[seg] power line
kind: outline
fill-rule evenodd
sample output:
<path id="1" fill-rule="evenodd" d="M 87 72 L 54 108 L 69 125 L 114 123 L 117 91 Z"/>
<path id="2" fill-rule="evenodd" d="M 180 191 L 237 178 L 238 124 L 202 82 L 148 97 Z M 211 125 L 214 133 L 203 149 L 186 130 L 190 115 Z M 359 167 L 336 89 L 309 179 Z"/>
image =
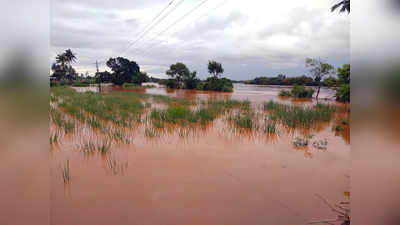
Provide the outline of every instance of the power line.
<path id="1" fill-rule="evenodd" d="M 213 11 L 214 11 L 226 4 L 229 0 L 225 0 L 211 10 L 206 13 L 203 14 L 196 18 L 196 19 L 185 25 L 185 27 L 190 24 L 191 24 L 208 15 Z M 165 40 L 163 40 L 159 42 L 151 45 L 151 44 L 149 45 L 143 53 L 147 53 L 148 51 L 149 50 L 158 45 L 163 43 L 168 42 Z M 180 30 L 178 30 L 171 35 L 173 35 L 177 34 Z M 157 36 L 154 37 L 154 38 L 150 40 L 150 41 L 154 40 Z"/>
<path id="2" fill-rule="evenodd" d="M 157 37 L 161 35 L 170 29 L 182 20 L 199 8 L 208 1 L 210 0 L 205 0 L 203 1 L 199 4 L 193 8 L 187 13 L 178 19 L 173 23 L 165 29 L 157 34 L 153 39 L 150 40 L 154 40 Z"/>
<path id="3" fill-rule="evenodd" d="M 172 0 L 151 20 L 150 23 L 147 24 L 142 31 L 137 34 L 136 36 L 139 36 L 143 34 L 155 20 L 165 12 L 175 0 Z M 128 44 L 128 45 L 129 46 L 131 43 Z"/>
<path id="4" fill-rule="evenodd" d="M 149 31 L 150 31 L 157 25 L 165 18 L 168 16 L 180 6 L 185 0 L 180 0 L 171 10 L 157 20 L 157 22 L 152 25 L 141 35 L 133 42 L 129 44 L 125 51 L 122 53 L 125 54 L 129 48 L 133 46 L 138 42 L 144 38 Z"/>

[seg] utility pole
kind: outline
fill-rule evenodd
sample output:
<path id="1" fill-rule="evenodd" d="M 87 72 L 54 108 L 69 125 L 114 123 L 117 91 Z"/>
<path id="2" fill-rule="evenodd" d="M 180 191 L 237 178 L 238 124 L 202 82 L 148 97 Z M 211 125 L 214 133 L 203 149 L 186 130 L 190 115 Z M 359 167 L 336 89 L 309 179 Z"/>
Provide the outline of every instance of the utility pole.
<path id="1" fill-rule="evenodd" d="M 99 72 L 98 61 L 96 59 L 96 66 L 97 74 Z"/>
<path id="2" fill-rule="evenodd" d="M 98 76 L 98 87 L 100 93 L 101 91 L 101 75 L 99 73 L 99 69 L 98 62 L 96 59 L 96 69 L 97 73 L 96 73 Z"/>

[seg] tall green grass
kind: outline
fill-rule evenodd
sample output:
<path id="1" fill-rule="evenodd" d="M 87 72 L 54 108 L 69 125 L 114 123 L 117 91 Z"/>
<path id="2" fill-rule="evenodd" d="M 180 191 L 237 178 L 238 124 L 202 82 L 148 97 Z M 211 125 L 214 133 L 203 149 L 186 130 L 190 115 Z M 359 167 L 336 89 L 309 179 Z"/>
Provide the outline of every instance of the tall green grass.
<path id="1" fill-rule="evenodd" d="M 104 93 L 93 93 L 91 92 L 79 93 L 69 88 L 63 87 L 51 88 L 53 95 L 62 99 L 62 102 L 58 105 L 67 113 L 81 121 L 85 121 L 86 119 L 85 112 L 93 116 L 95 116 L 103 120 L 110 121 L 118 125 L 125 126 L 130 126 L 132 123 L 137 121 L 138 115 L 141 115 L 144 111 L 145 107 L 142 100 L 148 97 L 140 93 L 120 92 L 115 92 L 103 94 Z M 94 127 L 100 127 L 92 117 L 90 117 L 89 124 Z"/>
<path id="2" fill-rule="evenodd" d="M 331 105 L 323 104 L 318 104 L 314 106 L 309 106 L 305 107 L 289 105 L 277 103 L 273 101 L 269 101 L 264 103 L 264 109 L 270 113 L 270 116 L 275 118 L 280 121 L 284 124 L 288 126 L 293 128 L 300 127 L 310 127 L 311 123 L 322 121 L 330 121 L 332 117 L 332 114 L 336 111 L 336 107 Z"/>
<path id="3" fill-rule="evenodd" d="M 239 128 L 243 128 L 253 130 L 257 130 L 259 127 L 258 122 L 256 116 L 254 112 L 248 111 L 242 112 L 240 111 L 229 115 L 228 117 L 228 121 L 230 121 L 235 126 Z"/>

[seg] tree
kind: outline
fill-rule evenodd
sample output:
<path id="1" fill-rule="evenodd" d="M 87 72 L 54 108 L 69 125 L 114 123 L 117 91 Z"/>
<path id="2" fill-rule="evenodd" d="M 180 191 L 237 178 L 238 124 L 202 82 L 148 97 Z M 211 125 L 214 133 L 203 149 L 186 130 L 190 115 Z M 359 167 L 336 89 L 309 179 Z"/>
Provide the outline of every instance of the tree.
<path id="1" fill-rule="evenodd" d="M 97 72 L 95 76 L 96 80 L 96 83 L 103 83 L 112 82 L 112 76 L 110 72 L 106 71 L 102 72 Z"/>
<path id="2" fill-rule="evenodd" d="M 177 83 L 173 86 L 178 86 L 174 88 L 182 88 L 183 86 L 183 85 L 182 81 L 187 78 L 190 77 L 190 72 L 186 65 L 180 62 L 175 63 L 177 64 L 173 64 L 169 67 L 171 68 L 165 73 L 173 79 L 175 79 Z"/>
<path id="3" fill-rule="evenodd" d="M 311 75 L 314 79 L 318 86 L 317 95 L 316 93 L 316 98 L 318 101 L 318 96 L 319 96 L 322 78 L 327 75 L 332 74 L 334 70 L 334 67 L 331 65 L 320 60 L 308 58 L 306 60 L 306 67 L 309 67 L 310 69 L 309 71 Z"/>
<path id="4" fill-rule="evenodd" d="M 185 77 L 184 81 L 184 85 L 186 89 L 195 89 L 200 81 L 197 77 L 197 73 L 198 72 L 194 71 L 190 73 L 189 76 Z"/>
<path id="5" fill-rule="evenodd" d="M 112 83 L 116 85 L 123 85 L 124 83 L 128 83 L 132 81 L 132 77 L 140 76 L 140 68 L 136 62 L 135 61 L 131 61 L 125 58 L 121 57 L 116 57 L 118 58 L 111 58 L 107 61 L 106 65 L 113 71 L 112 76 Z M 133 79 L 140 84 L 140 79 Z"/>
<path id="6" fill-rule="evenodd" d="M 208 70 L 211 75 L 212 73 L 214 77 L 217 77 L 224 72 L 224 70 L 221 64 L 222 63 L 219 63 L 215 61 L 209 61 L 208 66 Z"/>
<path id="7" fill-rule="evenodd" d="M 338 3 L 332 6 L 331 10 L 332 12 L 339 8 L 340 7 L 341 7 L 340 12 L 341 13 L 347 11 L 349 14 L 350 12 L 350 0 L 343 0 Z"/>
<path id="8" fill-rule="evenodd" d="M 339 81 L 337 81 L 341 84 L 349 84 L 350 82 L 350 64 L 344 64 L 343 66 L 338 68 L 337 71 L 338 71 L 338 75 Z"/>
<path id="9" fill-rule="evenodd" d="M 64 54 L 64 57 L 67 63 L 70 64 L 71 64 L 71 63 L 76 61 L 76 55 L 70 50 L 72 49 L 67 49 Z"/>
<path id="10" fill-rule="evenodd" d="M 350 102 L 350 64 L 344 64 L 341 68 L 339 67 L 337 71 L 338 71 L 338 87 L 336 91 L 336 99 L 337 101 L 346 102 Z"/>
<path id="11" fill-rule="evenodd" d="M 143 72 L 139 72 L 136 76 L 132 76 L 132 78 L 131 82 L 137 84 L 141 84 L 145 82 L 148 82 L 150 80 L 147 74 L 148 73 Z"/>
<path id="12" fill-rule="evenodd" d="M 323 86 L 331 87 L 335 87 L 337 84 L 337 79 L 335 77 L 331 76 L 327 77 L 329 78 L 324 79 L 323 84 L 325 85 Z"/>
<path id="13" fill-rule="evenodd" d="M 69 49 L 64 52 L 56 56 L 56 62 L 52 64 L 51 70 L 53 71 L 52 77 L 53 77 L 57 80 L 66 79 L 70 81 L 77 78 L 77 74 L 75 70 L 72 66 L 71 64 L 76 61 L 76 55 Z"/>

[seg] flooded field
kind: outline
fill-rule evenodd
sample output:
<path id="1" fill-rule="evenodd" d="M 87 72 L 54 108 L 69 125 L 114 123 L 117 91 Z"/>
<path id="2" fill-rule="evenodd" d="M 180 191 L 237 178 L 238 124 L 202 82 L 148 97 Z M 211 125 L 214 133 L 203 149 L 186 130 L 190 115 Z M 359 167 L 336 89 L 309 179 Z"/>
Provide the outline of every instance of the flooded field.
<path id="1" fill-rule="evenodd" d="M 239 85 L 235 85 L 234 93 L 221 93 L 200 91 L 172 90 L 161 88 L 131 88 L 103 87 L 99 94 L 97 87 L 83 88 L 52 88 L 50 105 L 51 181 L 51 224 L 82 224 L 89 225 L 130 224 L 206 224 L 210 225 L 231 224 L 306 224 L 311 221 L 337 218 L 337 213 L 333 212 L 323 200 L 325 199 L 331 203 L 348 202 L 350 193 L 350 126 L 348 107 L 330 100 L 334 93 L 329 89 L 322 89 L 320 96 L 324 99 L 318 102 L 314 100 L 300 101 L 295 99 L 278 97 L 279 90 L 285 87 Z"/>

